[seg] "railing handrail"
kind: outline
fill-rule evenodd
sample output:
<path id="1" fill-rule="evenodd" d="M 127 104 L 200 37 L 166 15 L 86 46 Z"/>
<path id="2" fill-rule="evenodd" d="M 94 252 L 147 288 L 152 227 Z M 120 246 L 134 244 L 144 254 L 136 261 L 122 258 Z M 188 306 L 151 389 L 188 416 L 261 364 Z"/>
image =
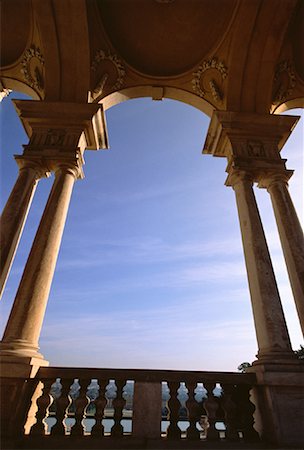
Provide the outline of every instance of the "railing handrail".
<path id="1" fill-rule="evenodd" d="M 65 367 L 41 367 L 37 373 L 35 378 L 40 380 L 52 378 L 91 379 L 133 380 L 139 382 L 158 382 L 165 381 L 196 382 L 238 384 L 254 385 L 256 382 L 256 375 L 252 373 L 224 372 L 200 371 L 163 370 L 145 369 L 89 368 Z"/>

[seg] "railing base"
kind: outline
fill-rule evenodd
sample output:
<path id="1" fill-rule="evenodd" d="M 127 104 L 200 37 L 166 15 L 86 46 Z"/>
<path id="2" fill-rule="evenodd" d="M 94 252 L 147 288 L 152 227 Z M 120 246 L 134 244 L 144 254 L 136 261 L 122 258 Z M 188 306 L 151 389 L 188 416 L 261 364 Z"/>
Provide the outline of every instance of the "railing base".
<path id="1" fill-rule="evenodd" d="M 269 442 L 275 445 L 288 448 L 303 448 L 304 438 L 304 430 L 303 426 L 304 420 L 304 366 L 303 361 L 296 361 L 291 365 L 285 366 L 269 367 L 262 365 L 256 365 L 248 370 L 254 372 L 257 378 L 257 383 L 253 388 L 251 394 L 251 398 L 256 407 L 255 416 L 255 427 L 258 431 L 263 442 Z"/>
<path id="2" fill-rule="evenodd" d="M 53 436 L 43 437 L 24 436 L 22 439 L 15 440 L 11 439 L 2 441 L 2 450 L 22 449 L 33 450 L 39 449 L 54 450 L 70 449 L 81 450 L 99 449 L 104 450 L 143 450 L 147 449 L 152 450 L 164 449 L 173 450 L 194 450 L 198 449 L 215 450 L 268 450 L 272 449 L 285 450 L 293 448 L 295 450 L 303 450 L 299 447 L 280 447 L 268 446 L 262 443 L 226 442 L 217 441 L 215 442 L 209 442 L 182 440 L 154 439 L 141 439 L 132 437 L 114 438 L 101 438 L 93 439 L 90 437 L 73 438 L 68 436 L 58 437 Z"/>

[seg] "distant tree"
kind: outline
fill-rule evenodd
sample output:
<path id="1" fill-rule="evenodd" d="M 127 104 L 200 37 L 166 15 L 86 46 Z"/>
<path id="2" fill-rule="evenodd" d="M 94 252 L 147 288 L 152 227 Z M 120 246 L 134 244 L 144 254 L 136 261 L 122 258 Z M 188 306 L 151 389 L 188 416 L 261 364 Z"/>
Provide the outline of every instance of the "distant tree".
<path id="1" fill-rule="evenodd" d="M 300 346 L 300 349 L 294 351 L 294 352 L 298 359 L 304 360 L 304 348 L 301 344 Z"/>
<path id="2" fill-rule="evenodd" d="M 251 365 L 249 362 L 244 362 L 242 363 L 238 366 L 238 370 L 243 373 L 245 373 L 246 369 L 252 366 Z"/>
<path id="3" fill-rule="evenodd" d="M 294 352 L 298 359 L 303 360 L 304 360 L 304 346 L 300 345 L 300 347 L 299 349 L 294 351 Z M 244 362 L 240 364 L 237 369 L 241 372 L 244 373 L 247 371 L 245 370 L 253 365 L 248 362 Z"/>

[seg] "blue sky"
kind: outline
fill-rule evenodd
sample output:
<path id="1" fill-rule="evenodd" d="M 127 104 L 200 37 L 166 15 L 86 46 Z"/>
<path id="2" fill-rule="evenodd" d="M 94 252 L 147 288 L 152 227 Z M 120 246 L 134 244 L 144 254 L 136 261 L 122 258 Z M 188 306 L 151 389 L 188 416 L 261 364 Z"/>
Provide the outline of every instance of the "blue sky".
<path id="1" fill-rule="evenodd" d="M 95 152 L 87 151 L 85 155 L 85 180 L 76 181 L 40 341 L 41 351 L 52 365 L 104 367 L 215 370 L 236 370 L 239 363 L 254 360 L 257 349 L 236 207 L 233 189 L 224 187 L 226 160 L 201 154 L 209 119 L 199 111 L 185 104 L 168 100 L 154 102 L 149 99 L 136 99 L 117 105 L 106 112 L 111 150 Z M 268 193 L 264 190 L 255 189 L 271 252 L 292 343 L 295 350 L 302 343 L 300 331 Z M 3 331 L 19 283 L 23 268 L 53 180 L 40 180 L 0 308 L 0 326 Z M 17 167 L 11 155 L 20 154 L 27 139 L 10 100 L 11 96 L 1 104 L 2 177 L 1 210 L 17 177 Z M 303 224 L 303 118 L 281 154 L 288 159 L 288 168 L 297 169 L 289 187 Z M 299 114 L 298 110 L 288 114 Z"/>

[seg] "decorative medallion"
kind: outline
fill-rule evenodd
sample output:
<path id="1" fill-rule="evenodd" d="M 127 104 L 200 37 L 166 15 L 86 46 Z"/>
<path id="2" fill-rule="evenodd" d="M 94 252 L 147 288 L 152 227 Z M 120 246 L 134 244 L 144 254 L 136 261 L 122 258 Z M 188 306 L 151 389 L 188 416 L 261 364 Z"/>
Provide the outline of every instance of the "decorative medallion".
<path id="1" fill-rule="evenodd" d="M 33 88 L 42 91 L 44 87 L 44 80 L 43 73 L 44 59 L 42 53 L 38 47 L 33 46 L 28 49 L 25 52 L 22 59 L 21 64 L 23 67 L 21 70 L 25 81 Z"/>
<path id="2" fill-rule="evenodd" d="M 115 55 L 106 52 L 102 50 L 98 50 L 95 55 L 91 68 L 92 72 L 94 72 L 95 76 L 96 83 L 92 93 L 94 97 L 101 95 L 105 87 L 108 82 L 112 83 L 111 87 L 109 88 L 112 92 L 121 88 L 124 82 L 125 74 L 125 68 L 123 64 L 119 58 Z"/>
<path id="3" fill-rule="evenodd" d="M 222 102 L 223 98 L 223 94 L 222 85 L 224 80 L 228 75 L 227 69 L 222 61 L 219 61 L 215 56 L 212 59 L 206 60 L 199 66 L 198 71 L 194 73 L 194 77 L 192 81 L 193 89 L 200 97 L 204 98 L 210 94 L 216 102 Z"/>
<path id="4" fill-rule="evenodd" d="M 280 103 L 286 100 L 291 95 L 294 88 L 296 84 L 296 77 L 292 63 L 286 60 L 278 64 L 275 72 L 273 90 L 273 98 L 272 103 L 276 104 Z"/>

